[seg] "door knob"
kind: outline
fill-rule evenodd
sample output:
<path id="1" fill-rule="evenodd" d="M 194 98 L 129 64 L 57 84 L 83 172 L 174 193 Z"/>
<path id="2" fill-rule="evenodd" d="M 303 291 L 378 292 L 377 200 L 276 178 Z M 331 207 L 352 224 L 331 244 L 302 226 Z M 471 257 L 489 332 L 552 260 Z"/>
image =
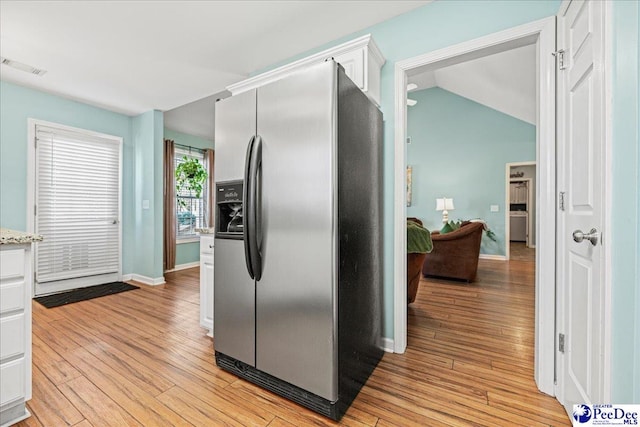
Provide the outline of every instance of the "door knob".
<path id="1" fill-rule="evenodd" d="M 594 247 L 597 244 L 598 240 L 598 234 L 599 234 L 595 228 L 592 228 L 588 234 L 583 233 L 581 230 L 575 230 L 572 235 L 574 241 L 578 243 L 580 243 L 585 240 L 589 240 Z"/>

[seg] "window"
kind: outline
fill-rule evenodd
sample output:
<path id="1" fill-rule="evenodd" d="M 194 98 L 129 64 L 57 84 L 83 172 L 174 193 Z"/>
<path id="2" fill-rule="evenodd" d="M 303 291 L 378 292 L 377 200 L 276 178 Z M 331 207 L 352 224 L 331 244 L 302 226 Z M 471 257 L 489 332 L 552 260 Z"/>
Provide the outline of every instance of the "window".
<path id="1" fill-rule="evenodd" d="M 205 198 L 206 190 L 203 190 L 198 199 L 194 191 L 182 190 L 176 193 L 176 241 L 197 238 L 196 229 L 205 227 L 205 207 L 207 206 Z M 188 159 L 197 159 L 200 163 L 204 165 L 204 151 L 189 147 L 183 147 L 176 144 L 175 149 L 175 159 L 174 172 L 178 165 L 184 162 L 184 156 Z"/>

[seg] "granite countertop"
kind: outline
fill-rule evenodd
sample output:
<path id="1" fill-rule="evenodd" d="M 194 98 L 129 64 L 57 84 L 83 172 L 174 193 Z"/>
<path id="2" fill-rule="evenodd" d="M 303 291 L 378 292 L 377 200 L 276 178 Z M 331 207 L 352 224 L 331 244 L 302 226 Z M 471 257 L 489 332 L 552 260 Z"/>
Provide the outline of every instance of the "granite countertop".
<path id="1" fill-rule="evenodd" d="M 203 234 L 214 234 L 214 228 L 210 227 L 212 228 L 197 228 L 195 229 L 196 233 Z"/>
<path id="2" fill-rule="evenodd" d="M 37 242 L 42 241 L 43 237 L 40 235 L 32 234 L 28 233 L 4 228 L 0 228 L 0 245 L 9 244 L 21 244 Z"/>

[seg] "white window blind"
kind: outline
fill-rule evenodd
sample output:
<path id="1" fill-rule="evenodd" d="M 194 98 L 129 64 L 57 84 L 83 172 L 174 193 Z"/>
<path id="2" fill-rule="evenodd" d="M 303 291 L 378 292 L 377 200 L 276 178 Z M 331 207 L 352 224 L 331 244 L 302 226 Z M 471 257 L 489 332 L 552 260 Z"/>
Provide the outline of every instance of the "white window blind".
<path id="1" fill-rule="evenodd" d="M 176 194 L 176 240 L 198 237 L 197 236 L 195 229 L 205 227 L 205 208 L 206 204 L 205 197 L 206 190 L 205 188 L 199 198 L 191 191 L 182 190 Z M 204 152 L 199 149 L 175 145 L 175 159 L 174 172 L 178 165 L 184 162 L 184 155 L 189 159 L 196 159 L 202 164 L 204 164 Z"/>
<path id="2" fill-rule="evenodd" d="M 36 281 L 42 283 L 118 272 L 120 260 L 119 192 L 120 188 L 120 141 L 69 130 L 36 125 L 36 231 L 46 239 L 36 246 Z"/>

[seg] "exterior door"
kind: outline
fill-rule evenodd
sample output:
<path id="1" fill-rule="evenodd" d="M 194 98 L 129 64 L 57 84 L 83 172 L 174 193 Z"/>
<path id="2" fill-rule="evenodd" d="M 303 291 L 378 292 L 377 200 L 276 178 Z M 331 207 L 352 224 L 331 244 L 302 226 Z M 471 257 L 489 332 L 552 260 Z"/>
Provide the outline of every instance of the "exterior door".
<path id="1" fill-rule="evenodd" d="M 604 305 L 603 277 L 604 263 L 602 234 L 603 228 L 603 178 L 605 155 L 605 117 L 603 73 L 604 59 L 603 27 L 605 2 L 573 0 L 559 18 L 559 48 L 565 50 L 563 61 L 558 63 L 559 141 L 559 191 L 563 192 L 558 217 L 558 280 L 559 284 L 558 343 L 558 396 L 571 417 L 574 403 L 590 404 L 605 403 L 603 363 L 604 341 L 603 321 Z"/>
<path id="2" fill-rule="evenodd" d="M 122 139 L 86 131 L 48 124 L 35 123 L 36 151 L 36 189 L 35 232 L 44 236 L 44 241 L 35 246 L 35 295 L 41 295 L 121 280 L 120 176 Z"/>
<path id="3" fill-rule="evenodd" d="M 259 245 L 262 259 L 262 276 L 256 284 L 256 368 L 331 401 L 337 400 L 337 340 L 335 324 L 337 319 L 336 258 L 337 254 L 336 223 L 335 165 L 336 147 L 335 104 L 337 71 L 335 63 L 327 62 L 258 89 L 257 102 L 257 133 L 262 139 L 262 166 L 259 181 L 262 197 L 260 215 Z"/>

